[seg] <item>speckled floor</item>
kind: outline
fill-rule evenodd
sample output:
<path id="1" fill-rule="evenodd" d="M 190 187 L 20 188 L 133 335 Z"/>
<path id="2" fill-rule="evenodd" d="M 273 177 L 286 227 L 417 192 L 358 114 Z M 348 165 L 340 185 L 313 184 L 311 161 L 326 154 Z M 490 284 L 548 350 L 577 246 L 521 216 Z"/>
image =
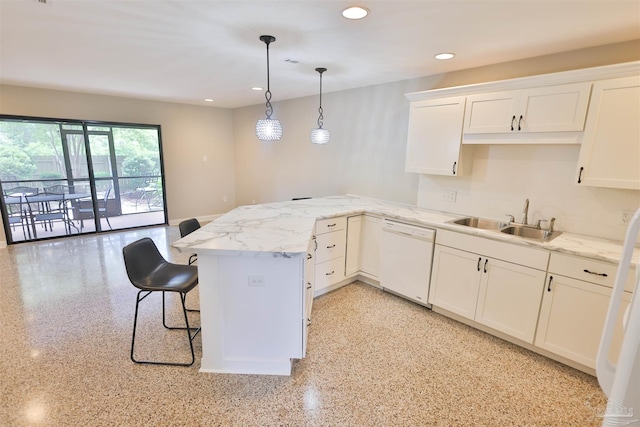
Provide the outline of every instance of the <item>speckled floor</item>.
<path id="1" fill-rule="evenodd" d="M 173 251 L 168 244 L 178 238 L 177 226 L 12 246 L 0 251 L 0 326 L 0 425 L 5 426 L 346 426 L 585 426 L 602 424 L 598 415 L 606 401 L 594 378 L 446 318 L 414 304 L 364 284 L 353 284 L 315 299 L 307 359 L 295 362 L 292 377 L 198 374 L 201 340 L 196 338 L 196 363 L 189 368 L 136 365 L 128 359 L 136 290 L 127 281 L 120 250 L 128 243 L 146 235 L 152 237 L 165 255 L 175 262 L 186 262 L 188 256 Z M 160 299 L 148 301 L 139 325 L 152 333 L 141 335 L 140 354 L 186 356 L 184 338 L 159 327 Z M 187 302 L 197 306 L 197 292 Z"/>

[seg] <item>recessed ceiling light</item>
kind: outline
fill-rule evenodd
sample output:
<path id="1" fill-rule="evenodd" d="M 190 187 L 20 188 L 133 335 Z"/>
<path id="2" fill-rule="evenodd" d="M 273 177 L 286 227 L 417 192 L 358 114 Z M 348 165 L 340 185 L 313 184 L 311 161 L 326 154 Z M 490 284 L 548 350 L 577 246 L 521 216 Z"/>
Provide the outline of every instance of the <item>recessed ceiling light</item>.
<path id="1" fill-rule="evenodd" d="M 440 53 L 436 55 L 435 54 L 435 59 L 442 60 L 446 60 L 451 59 L 455 57 L 455 54 L 451 53 Z"/>
<path id="2" fill-rule="evenodd" d="M 369 12 L 369 10 L 363 7 L 357 6 L 353 6 L 343 10 L 342 14 L 345 18 L 354 20 L 361 19 L 367 16 Z"/>
<path id="3" fill-rule="evenodd" d="M 214 100 L 210 98 L 205 98 L 204 101 L 207 102 L 213 102 Z"/>
<path id="4" fill-rule="evenodd" d="M 261 87 L 252 87 L 251 90 L 256 91 L 261 91 L 264 89 Z"/>

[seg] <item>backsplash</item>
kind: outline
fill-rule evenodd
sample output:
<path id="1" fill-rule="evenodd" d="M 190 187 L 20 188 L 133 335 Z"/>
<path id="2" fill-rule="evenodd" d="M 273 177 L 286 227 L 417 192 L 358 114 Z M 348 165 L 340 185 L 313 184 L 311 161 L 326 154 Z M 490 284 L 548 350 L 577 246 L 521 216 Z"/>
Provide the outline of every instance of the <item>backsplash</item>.
<path id="1" fill-rule="evenodd" d="M 622 241 L 626 232 L 626 226 L 618 224 L 623 210 L 637 210 L 640 206 L 640 191 L 579 186 L 575 181 L 580 145 L 484 145 L 472 146 L 464 145 L 463 150 L 473 150 L 471 171 L 464 176 L 452 177 L 429 175 L 420 175 L 417 203 L 420 207 L 455 213 L 499 219 L 505 219 L 507 214 L 513 214 L 518 222 L 522 219 L 522 211 L 525 199 L 529 199 L 529 223 L 534 223 L 539 219 L 556 218 L 555 229 L 568 232 Z M 449 201 L 455 196 L 455 202 Z"/>

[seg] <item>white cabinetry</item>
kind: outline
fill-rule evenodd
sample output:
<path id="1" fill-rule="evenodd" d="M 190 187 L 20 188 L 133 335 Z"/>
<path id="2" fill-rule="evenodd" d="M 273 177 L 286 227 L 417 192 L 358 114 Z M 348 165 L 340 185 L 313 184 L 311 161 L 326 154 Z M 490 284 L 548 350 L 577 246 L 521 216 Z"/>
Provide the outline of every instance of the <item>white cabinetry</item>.
<path id="1" fill-rule="evenodd" d="M 380 261 L 380 247 L 382 228 L 382 218 L 369 215 L 364 215 L 362 225 L 362 234 L 360 250 L 360 271 L 366 275 L 375 279 L 379 277 Z"/>
<path id="2" fill-rule="evenodd" d="M 549 255 L 546 251 L 494 241 L 440 229 L 437 234 L 429 301 L 436 309 L 441 308 L 479 323 L 529 343 L 533 343 Z"/>
<path id="3" fill-rule="evenodd" d="M 378 280 L 380 261 L 380 244 L 382 229 L 382 218 L 369 215 L 358 215 L 347 218 L 347 233 L 346 256 L 345 276 L 348 277 L 358 274 L 373 279 Z"/>
<path id="4" fill-rule="evenodd" d="M 550 258 L 549 273 L 545 287 L 535 343 L 539 347 L 591 368 L 595 368 L 596 357 L 609 303 L 613 283 L 617 269 L 616 265 L 562 254 L 552 253 Z M 620 317 L 609 358 L 616 361 L 622 339 L 622 322 Z M 634 271 L 629 271 L 626 290 L 631 290 L 633 285 Z M 624 292 L 622 313 L 631 299 L 631 292 Z"/>
<path id="5" fill-rule="evenodd" d="M 315 291 L 320 292 L 333 285 L 341 281 L 345 278 L 346 229 L 347 222 L 346 216 L 316 221 L 316 241 L 317 245 L 315 267 Z"/>
<path id="6" fill-rule="evenodd" d="M 345 276 L 349 277 L 359 272 L 360 268 L 360 261 L 362 230 L 363 215 L 358 215 L 347 218 L 347 234 L 346 255 Z"/>
<path id="7" fill-rule="evenodd" d="M 465 96 L 452 98 L 423 100 L 411 102 L 410 107 L 405 171 L 410 172 L 454 176 L 458 174 L 460 163 L 460 152 L 462 137 L 462 131 L 465 103 Z"/>
<path id="8" fill-rule="evenodd" d="M 589 99 L 591 83 L 576 83 L 559 85 L 473 95 L 467 96 L 464 124 L 464 134 L 531 132 L 583 131 Z"/>
<path id="9" fill-rule="evenodd" d="M 303 357 L 306 353 L 307 340 L 308 334 L 308 330 L 311 323 L 311 315 L 314 295 L 315 269 L 315 251 L 316 241 L 314 236 L 310 241 L 307 251 L 304 273 L 304 285 L 305 289 L 304 293 L 303 316 L 303 352 L 302 350 Z"/>
<path id="10" fill-rule="evenodd" d="M 578 162 L 577 182 L 583 185 L 640 190 L 640 126 L 638 122 L 640 115 L 640 76 L 634 76 L 600 81 L 595 83 Z"/>

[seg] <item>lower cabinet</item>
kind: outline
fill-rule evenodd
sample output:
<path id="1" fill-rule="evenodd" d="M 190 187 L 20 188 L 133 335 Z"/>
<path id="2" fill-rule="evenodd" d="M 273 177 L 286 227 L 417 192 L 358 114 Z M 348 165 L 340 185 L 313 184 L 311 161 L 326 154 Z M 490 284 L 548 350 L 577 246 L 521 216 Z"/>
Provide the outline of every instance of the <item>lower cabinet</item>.
<path id="1" fill-rule="evenodd" d="M 548 254 L 544 251 L 489 240 L 471 236 L 464 236 L 442 230 L 437 233 L 437 241 L 458 246 L 454 247 L 436 244 L 434 255 L 433 270 L 429 297 L 429 301 L 436 309 L 441 308 L 489 327 L 529 343 L 533 343 L 534 339 L 546 273 Z M 485 253 L 471 252 L 479 249 L 484 249 Z M 521 265 L 528 261 L 532 265 Z"/>
<path id="2" fill-rule="evenodd" d="M 345 279 L 346 230 L 347 226 L 347 217 L 338 217 L 329 219 L 317 221 L 316 226 L 315 279 L 314 288 L 316 292 L 321 291 Z"/>
<path id="3" fill-rule="evenodd" d="M 304 289 L 303 320 L 302 318 L 303 326 L 303 348 L 302 353 L 304 357 L 306 351 L 308 332 L 311 322 L 311 315 L 314 295 L 315 269 L 315 251 L 316 241 L 314 236 L 310 241 L 306 257 L 304 273 Z"/>
<path id="4" fill-rule="evenodd" d="M 586 366 L 595 369 L 596 358 L 612 292 L 612 284 L 615 277 L 616 265 L 553 253 L 551 257 L 548 276 L 544 291 L 535 345 L 539 347 Z M 622 315 L 617 320 L 616 332 L 608 357 L 613 363 L 617 360 L 623 336 Z M 623 292 L 622 314 L 631 300 L 631 292 Z M 631 282 L 635 272 L 630 270 L 627 282 Z"/>
<path id="5" fill-rule="evenodd" d="M 358 215 L 347 218 L 346 255 L 345 275 L 348 277 L 358 273 L 365 275 L 374 279 L 378 279 L 380 262 L 380 252 L 382 228 L 382 218 L 369 215 Z"/>

